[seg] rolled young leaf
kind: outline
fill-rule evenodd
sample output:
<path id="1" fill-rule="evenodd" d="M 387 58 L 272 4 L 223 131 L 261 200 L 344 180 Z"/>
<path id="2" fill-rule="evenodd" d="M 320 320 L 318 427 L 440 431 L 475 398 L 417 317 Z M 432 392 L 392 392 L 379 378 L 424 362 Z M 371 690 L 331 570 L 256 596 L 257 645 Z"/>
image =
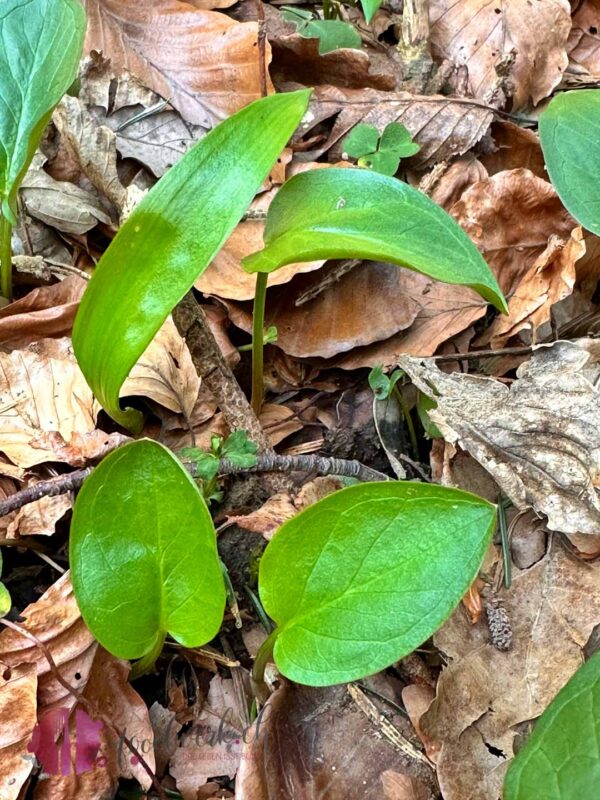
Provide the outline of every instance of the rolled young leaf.
<path id="1" fill-rule="evenodd" d="M 76 78 L 86 27 L 85 13 L 79 0 L 4 0 L 0 6 L 0 85 L 0 197 L 2 204 L 2 214 L 15 224 L 15 201 L 18 188 L 28 168 L 53 109 Z"/>
<path id="2" fill-rule="evenodd" d="M 269 209 L 264 237 L 265 249 L 244 259 L 243 265 L 247 272 L 271 272 L 289 263 L 334 258 L 360 258 L 391 262 L 417 271 L 444 282 L 469 286 L 502 311 L 507 311 L 506 301 L 489 267 L 471 240 L 447 213 L 419 191 L 398 180 L 366 170 L 332 168 L 325 170 L 313 170 L 294 176 L 279 191 Z"/>
<path id="3" fill-rule="evenodd" d="M 593 233 L 600 234 L 600 90 L 591 89 L 562 93 L 553 98 L 548 107 L 540 116 L 539 127 L 540 140 L 549 176 L 563 204 L 578 222 Z"/>
<path id="4" fill-rule="evenodd" d="M 526 745 L 519 752 L 509 768 L 505 781 L 503 797 L 507 800 L 530 800 L 537 797 L 546 800 L 582 800 L 598 796 L 600 785 L 600 653 L 596 653 L 589 661 L 580 668 L 543 713 Z"/>
<path id="5" fill-rule="evenodd" d="M 477 573 L 494 529 L 495 507 L 484 500 L 466 492 L 433 485 L 393 481 L 352 486 L 319 501 L 282 525 L 264 552 L 259 569 L 259 594 L 265 609 L 278 626 L 273 654 L 280 672 L 294 681 L 316 687 L 351 681 L 382 670 L 412 651 L 436 631 L 458 604 Z"/>
<path id="6" fill-rule="evenodd" d="M 80 367 L 102 406 L 118 423 L 135 430 L 141 426 L 141 414 L 131 409 L 121 410 L 118 397 L 121 385 L 172 309 L 206 268 L 231 233 L 258 190 L 304 113 L 311 92 L 305 90 L 268 97 L 254 102 L 220 124 L 189 151 L 152 189 L 126 221 L 100 260 L 83 297 L 74 325 L 73 344 Z"/>
<path id="7" fill-rule="evenodd" d="M 167 633 L 187 648 L 200 646 L 216 636 L 222 621 L 225 602 L 224 580 L 217 553 L 215 529 L 205 503 L 197 487 L 181 463 L 162 445 L 150 440 L 139 440 L 123 446 L 106 457 L 86 480 L 76 500 L 70 534 L 70 563 L 74 592 L 84 620 L 97 640 L 116 657 L 131 659 L 158 652 Z"/>

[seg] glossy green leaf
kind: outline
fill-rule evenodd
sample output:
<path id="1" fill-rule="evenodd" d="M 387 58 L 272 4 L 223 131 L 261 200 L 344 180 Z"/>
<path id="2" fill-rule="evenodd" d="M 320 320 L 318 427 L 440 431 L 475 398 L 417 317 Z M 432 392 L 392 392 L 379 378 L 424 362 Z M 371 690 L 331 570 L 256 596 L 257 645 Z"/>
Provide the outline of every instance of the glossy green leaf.
<path id="1" fill-rule="evenodd" d="M 107 412 L 120 423 L 133 429 L 139 428 L 142 421 L 139 412 L 120 409 L 118 395 L 123 382 L 172 309 L 206 268 L 237 224 L 306 110 L 310 91 L 304 91 L 275 95 L 254 102 L 220 124 L 191 149 L 152 189 L 130 216 L 102 257 L 84 294 L 74 326 L 73 343 L 78 362 L 90 386 Z"/>
<path id="2" fill-rule="evenodd" d="M 70 559 L 74 592 L 85 622 L 99 642 L 114 655 L 123 658 L 140 658 L 159 647 L 167 633 L 186 647 L 200 646 L 215 636 L 222 622 L 225 600 L 225 587 L 217 553 L 215 531 L 209 512 L 195 484 L 179 461 L 163 446 L 151 440 L 139 440 L 123 446 L 104 459 L 85 482 L 76 500 L 70 534 Z"/>
<path id="3" fill-rule="evenodd" d="M 265 609 L 279 627 L 274 649 L 275 660 L 282 673 L 292 680 L 317 687 L 355 680 L 383 669 L 415 649 L 439 627 L 457 605 L 477 573 L 494 528 L 495 506 L 471 494 L 435 485 L 391 481 L 352 486 L 317 502 L 284 524 L 267 547 L 260 563 L 259 592 Z"/>
<path id="4" fill-rule="evenodd" d="M 540 116 L 539 131 L 542 148 L 549 176 L 563 204 L 579 223 L 592 232 L 600 235 L 600 90 L 591 89 L 558 94 L 550 103 L 547 109 Z"/>
<path id="5" fill-rule="evenodd" d="M 506 776 L 503 796 L 505 800 L 586 800 L 598 797 L 600 783 L 600 652 L 596 654 L 581 667 L 555 698 L 538 721 L 530 738 L 511 764 Z"/>
<path id="6" fill-rule="evenodd" d="M 369 23 L 381 5 L 382 0 L 361 0 L 361 3 L 365 17 L 367 23 Z"/>
<path id="7" fill-rule="evenodd" d="M 0 132 L 0 196 L 3 214 L 14 224 L 16 195 L 23 176 L 27 170 L 53 109 L 75 79 L 81 53 L 86 24 L 83 8 L 79 0 L 3 0 L 0 6 Z"/>
<path id="8" fill-rule="evenodd" d="M 265 249 L 244 259 L 244 268 L 249 272 L 271 272 L 289 263 L 334 258 L 362 258 L 396 263 L 448 283 L 468 285 L 502 311 L 506 311 L 506 302 L 492 272 L 475 246 L 454 220 L 442 209 L 422 193 L 401 181 L 365 170 L 332 168 L 308 171 L 292 178 L 280 189 L 269 209 L 264 237 Z"/>

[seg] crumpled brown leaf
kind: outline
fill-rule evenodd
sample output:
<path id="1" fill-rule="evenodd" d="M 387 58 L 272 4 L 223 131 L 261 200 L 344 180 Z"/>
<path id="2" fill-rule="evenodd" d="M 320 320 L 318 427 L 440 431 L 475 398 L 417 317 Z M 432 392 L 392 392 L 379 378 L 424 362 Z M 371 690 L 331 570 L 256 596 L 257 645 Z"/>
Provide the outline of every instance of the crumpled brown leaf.
<path id="1" fill-rule="evenodd" d="M 56 524 L 73 505 L 70 494 L 65 494 L 52 497 L 48 496 L 22 507 L 13 515 L 7 527 L 7 538 L 16 538 L 31 535 L 43 535 L 48 536 L 54 534 Z M 36 478 L 28 482 L 29 487 L 38 482 Z"/>
<path id="2" fill-rule="evenodd" d="M 529 330 L 535 344 L 537 330 L 551 318 L 552 306 L 570 295 L 574 288 L 576 277 L 576 263 L 585 253 L 582 228 L 578 227 L 572 231 L 570 238 L 566 241 L 554 235 L 551 236 L 547 247 L 519 283 L 508 303 L 509 315 L 499 315 L 481 337 L 476 340 L 475 344 L 481 346 L 489 344 L 492 349 L 502 348 L 511 337 L 524 330 Z"/>
<path id="3" fill-rule="evenodd" d="M 517 369 L 517 378 L 510 387 L 493 379 L 459 373 L 444 374 L 432 361 L 405 357 L 399 358 L 399 363 L 418 388 L 438 404 L 429 414 L 447 441 L 458 444 L 472 455 L 492 476 L 517 508 L 523 510 L 530 507 L 547 516 L 549 529 L 566 533 L 597 534 L 600 529 L 600 498 L 595 488 L 600 482 L 600 430 L 598 426 L 600 403 L 597 382 L 600 372 L 597 347 L 593 340 L 561 341 L 536 349 L 529 360 Z"/>
<path id="4" fill-rule="evenodd" d="M 316 87 L 310 103 L 309 110 L 300 128 L 303 133 L 322 121 L 337 115 L 333 128 L 327 140 L 309 153 L 315 157 L 333 148 L 333 154 L 337 156 L 343 152 L 343 137 L 359 122 L 370 123 L 382 131 L 388 123 L 395 121 L 405 125 L 422 149 L 410 161 L 412 166 L 422 168 L 464 153 L 476 144 L 486 132 L 493 118 L 492 112 L 466 100 L 435 95 L 427 96 L 412 95 L 407 92 L 384 92 L 373 89 L 347 89 L 330 86 Z"/>
<path id="5" fill-rule="evenodd" d="M 260 96 L 256 23 L 239 23 L 220 13 L 196 8 L 178 0 L 148 0 L 142 4 L 135 0 L 85 0 L 88 19 L 86 49 L 100 51 L 110 60 L 116 74 L 125 68 L 161 96 L 168 99 L 188 122 L 209 128 Z"/>
<path id="6" fill-rule="evenodd" d="M 436 768 L 444 800 L 499 800 L 503 777 L 512 754 L 516 726 L 539 715 L 582 663 L 583 648 L 600 619 L 599 565 L 580 562 L 566 554 L 558 541 L 554 541 L 547 556 L 529 569 L 514 574 L 511 589 L 500 593 L 499 598 L 508 615 L 513 633 L 512 649 L 504 653 L 490 645 L 488 626 L 482 621 L 472 626 L 461 607 L 434 637 L 435 643 L 451 660 L 438 681 L 436 699 L 420 721 L 425 734 L 440 745 Z"/>
<path id="7" fill-rule="evenodd" d="M 600 0 L 581 0 L 572 18 L 572 28 L 569 38 L 567 47 L 570 59 L 576 64 L 584 68 L 593 75 L 600 75 Z"/>
<path id="8" fill-rule="evenodd" d="M 490 175 L 507 170 L 522 168 L 527 169 L 542 180 L 547 180 L 548 175 L 545 169 L 545 164 L 539 138 L 533 131 L 515 124 L 507 120 L 497 120 L 491 125 L 490 135 L 494 142 L 495 149 L 491 152 L 480 154 L 479 159 Z"/>
<path id="9" fill-rule="evenodd" d="M 531 97 L 535 105 L 557 86 L 568 63 L 566 48 L 571 25 L 569 0 L 538 0 L 532 3 L 527 0 L 512 0 L 508 3 L 479 0 L 466 0 L 449 5 L 446 0 L 432 0 L 430 5 L 431 43 L 434 57 L 449 60 L 459 67 L 468 69 L 468 89 L 471 94 L 480 99 L 490 99 L 499 79 L 495 67 L 507 55 L 514 53 L 514 63 L 510 72 L 510 80 L 513 91 L 513 109 L 524 108 Z"/>
<path id="10" fill-rule="evenodd" d="M 31 664 L 21 664 L 8 669 L 4 668 L 0 676 L 0 718 L 2 722 L 0 729 L 0 795 L 3 800 L 18 800 L 21 789 L 33 767 L 33 759 L 27 748 L 37 721 L 36 716 L 36 697 L 37 679 L 35 666 Z"/>

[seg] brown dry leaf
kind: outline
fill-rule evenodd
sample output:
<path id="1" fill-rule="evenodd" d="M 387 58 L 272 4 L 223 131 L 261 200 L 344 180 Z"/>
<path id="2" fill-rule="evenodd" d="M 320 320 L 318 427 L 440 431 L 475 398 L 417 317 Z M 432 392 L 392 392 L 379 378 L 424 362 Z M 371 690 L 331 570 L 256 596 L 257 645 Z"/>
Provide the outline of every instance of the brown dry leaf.
<path id="1" fill-rule="evenodd" d="M 575 342 L 561 341 L 536 349 L 529 360 L 517 369 L 517 378 L 510 387 L 493 379 L 459 373 L 444 374 L 432 361 L 403 357 L 398 361 L 417 387 L 437 403 L 437 408 L 428 413 L 446 440 L 469 452 L 495 479 L 498 484 L 519 510 L 530 508 L 548 516 L 548 528 L 566 533 L 597 534 L 600 527 L 600 498 L 595 488 L 600 479 L 600 431 L 597 423 L 600 404 L 597 382 L 600 371 L 597 349 L 592 339 Z"/>
<path id="2" fill-rule="evenodd" d="M 384 792 L 383 774 L 391 770 L 421 781 L 432 790 L 432 773 L 425 764 L 410 758 L 394 748 L 368 720 L 349 697 L 345 685 L 326 688 L 311 688 L 284 683 L 271 697 L 253 726 L 246 734 L 236 785 L 236 800 L 268 800 L 275 797 L 297 797 L 303 800 L 347 800 L 354 797 L 363 800 L 381 800 Z M 392 700 L 396 697 L 397 686 L 388 676 L 380 674 L 364 681 L 372 688 Z M 387 706 L 386 715 L 404 736 L 413 735 L 409 725 L 399 714 L 392 714 Z"/>
<path id="3" fill-rule="evenodd" d="M 576 277 L 576 263 L 585 253 L 582 228 L 578 227 L 572 231 L 569 239 L 565 241 L 557 236 L 551 235 L 548 246 L 521 280 L 508 302 L 509 316 L 499 315 L 481 337 L 474 342 L 478 346 L 490 345 L 492 349 L 503 348 L 510 338 L 525 329 L 531 331 L 532 342 L 536 343 L 538 328 L 550 320 L 553 305 L 567 297 L 572 293 Z"/>
<path id="4" fill-rule="evenodd" d="M 459 200 L 466 189 L 475 184 L 488 178 L 488 172 L 482 163 L 471 154 L 467 154 L 454 161 L 451 165 L 436 182 L 430 195 L 433 201 L 447 210 Z"/>
<path id="5" fill-rule="evenodd" d="M 217 675 L 211 679 L 207 701 L 202 711 L 190 730 L 184 735 L 170 762 L 170 773 L 175 778 L 178 789 L 185 800 L 196 800 L 198 791 L 210 777 L 226 775 L 232 778 L 236 775 L 240 762 L 244 729 L 245 711 L 239 707 L 238 695 L 234 689 L 234 681 Z"/>
<path id="6" fill-rule="evenodd" d="M 160 705 L 156 700 L 149 709 L 149 718 L 152 726 L 154 737 L 154 749 L 156 764 L 156 771 L 158 776 L 162 776 L 166 769 L 170 759 L 177 748 L 178 744 L 178 735 L 182 726 L 176 719 L 176 714 L 171 710 Z"/>
<path id="7" fill-rule="evenodd" d="M 18 510 L 7 526 L 7 538 L 15 538 L 31 535 L 43 535 L 48 536 L 54 534 L 56 524 L 72 506 L 72 500 L 69 494 L 52 497 L 46 496 L 37 501 L 27 504 Z M 28 482 L 29 487 L 36 484 L 39 480 L 35 479 Z"/>
<path id="8" fill-rule="evenodd" d="M 308 111 L 299 129 L 303 133 L 325 120 L 337 115 L 333 128 L 326 142 L 310 153 L 314 158 L 333 148 L 334 157 L 343 151 L 342 139 L 358 122 L 373 124 L 381 131 L 389 122 L 398 121 L 408 129 L 421 148 L 420 152 L 410 160 L 412 166 L 422 168 L 464 153 L 474 146 L 484 136 L 494 116 L 490 110 L 479 107 L 471 101 L 437 96 L 420 96 L 402 92 L 377 91 L 373 89 L 347 89 L 326 86 L 315 89 Z"/>
<path id="9" fill-rule="evenodd" d="M 225 309 L 223 307 L 214 305 L 204 305 L 203 308 L 208 325 L 215 339 L 228 366 L 232 369 L 238 364 L 241 358 L 239 351 L 231 341 L 228 334 L 228 329 L 230 326 L 230 321 Z"/>
<path id="10" fill-rule="evenodd" d="M 283 405 L 271 404 L 265 404 L 262 409 L 259 418 L 262 426 L 267 434 L 272 447 L 276 446 L 289 436 L 303 428 L 302 424 L 294 414 L 292 410 Z"/>
<path id="11" fill-rule="evenodd" d="M 200 380 L 192 361 L 187 345 L 177 330 L 170 316 L 165 322 L 133 369 L 120 390 L 120 396 L 135 395 L 143 396 L 153 400 L 171 411 L 182 414 L 189 419 L 192 415 L 199 394 Z"/>
<path id="12" fill-rule="evenodd" d="M 462 609 L 458 609 L 434 638 L 435 643 L 451 660 L 438 682 L 436 699 L 420 721 L 425 734 L 438 742 L 441 748 L 437 761 L 437 772 L 444 800 L 498 800 L 505 771 L 511 757 L 516 726 L 539 715 L 583 662 L 583 648 L 600 619 L 600 597 L 597 590 L 600 574 L 600 565 L 573 560 L 555 540 L 546 558 L 529 569 L 514 575 L 511 589 L 499 595 L 512 626 L 513 644 L 509 651 L 503 652 L 491 646 L 486 623 L 471 625 Z"/>
<path id="13" fill-rule="evenodd" d="M 581 0 L 572 18 L 572 28 L 569 38 L 567 47 L 570 59 L 593 75 L 600 75 L 600 0 Z"/>
<path id="14" fill-rule="evenodd" d="M 487 152 L 480 155 L 479 159 L 490 175 L 507 170 L 526 168 L 543 181 L 548 179 L 539 138 L 533 131 L 519 126 L 507 120 L 493 122 L 490 133 L 496 149 L 492 152 Z"/>
<path id="15" fill-rule="evenodd" d="M 48 337 L 61 337 L 70 333 L 80 299 L 87 284 L 85 280 L 75 274 L 57 283 L 37 288 L 0 310 L 0 342 L 5 346 L 11 348 L 23 347 L 34 341 Z"/>
<path id="16" fill-rule="evenodd" d="M 63 678 L 79 691 L 86 685 L 97 648 L 97 644 L 81 618 L 67 572 L 35 602 L 26 607 L 21 615 L 25 620 L 20 624 L 47 645 Z M 21 665 L 33 665 L 37 668 L 38 684 L 38 702 L 40 713 L 61 706 L 73 707 L 74 697 L 53 677 L 45 657 L 38 647 L 14 630 L 7 629 L 0 632 L 0 663 L 12 668 Z"/>
<path id="17" fill-rule="evenodd" d="M 431 43 L 434 57 L 451 61 L 458 67 L 465 67 L 468 71 L 468 92 L 479 99 L 490 99 L 498 83 L 498 76 L 495 67 L 510 54 L 514 54 L 514 61 L 509 77 L 513 93 L 513 109 L 524 108 L 532 98 L 534 106 L 557 86 L 568 63 L 566 48 L 571 25 L 569 0 L 539 0 L 534 3 L 524 0 L 497 1 L 491 3 L 486 0 L 466 0 L 449 5 L 446 0 L 432 0 L 430 7 Z"/>
<path id="18" fill-rule="evenodd" d="M 88 19 L 86 49 L 100 51 L 109 59 L 116 74 L 126 69 L 159 95 L 167 99 L 189 122 L 209 128 L 260 96 L 256 23 L 239 23 L 220 13 L 195 8 L 179 0 L 149 0 L 142 4 L 134 0 L 85 0 Z"/>
<path id="19" fill-rule="evenodd" d="M 20 194 L 26 210 L 29 215 L 62 232 L 77 235 L 84 234 L 100 222 L 111 226 L 111 218 L 96 196 L 70 182 L 54 180 L 43 168 L 46 158 L 38 152 L 34 157 L 30 167 L 21 184 Z"/>
<path id="20" fill-rule="evenodd" d="M 450 211 L 477 246 L 494 272 L 504 293 L 509 297 L 548 245 L 551 234 L 568 241 L 576 224 L 564 208 L 550 183 L 542 180 L 526 169 L 515 169 L 498 173 L 470 187 Z"/>
<path id="21" fill-rule="evenodd" d="M 381 776 L 383 786 L 384 796 L 383 800 L 429 800 L 431 794 L 428 788 L 421 782 L 406 775 L 389 770 L 386 770 Z"/>
<path id="22" fill-rule="evenodd" d="M 0 718 L 2 722 L 0 733 L 0 797 L 4 800 L 17 800 L 21 789 L 32 769 L 34 760 L 27 748 L 37 721 L 36 714 L 36 699 L 37 679 L 35 666 L 31 664 L 20 664 L 8 669 L 4 668 L 0 677 Z"/>

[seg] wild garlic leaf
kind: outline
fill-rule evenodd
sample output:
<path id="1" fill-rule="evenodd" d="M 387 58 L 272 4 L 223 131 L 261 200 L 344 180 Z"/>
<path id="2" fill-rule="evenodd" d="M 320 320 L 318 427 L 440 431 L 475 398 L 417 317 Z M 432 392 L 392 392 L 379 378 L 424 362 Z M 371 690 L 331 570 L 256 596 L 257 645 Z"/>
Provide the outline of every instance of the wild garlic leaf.
<path id="1" fill-rule="evenodd" d="M 546 800 L 581 800 L 596 796 L 600 785 L 600 653 L 595 653 L 575 674 L 555 698 L 536 724 L 531 736 L 509 767 L 504 786 L 504 800 L 530 800 L 537 797 Z"/>
<path id="2" fill-rule="evenodd" d="M 395 263 L 448 283 L 469 286 L 502 311 L 507 311 L 506 302 L 492 272 L 475 246 L 454 220 L 441 208 L 419 191 L 398 180 L 366 170 L 332 168 L 323 170 L 311 170 L 295 176 L 283 185 L 269 208 L 264 236 L 265 249 L 242 260 L 247 272 L 271 272 L 286 264 L 320 259 L 359 258 Z"/>
<path id="3" fill-rule="evenodd" d="M 119 423 L 133 430 L 140 430 L 143 415 L 132 409 L 122 410 L 119 403 L 119 391 L 127 376 L 170 312 L 208 266 L 237 224 L 306 110 L 310 91 L 303 90 L 270 96 L 252 103 L 220 124 L 192 148 L 158 181 L 125 222 L 98 263 L 81 302 L 73 329 L 73 345 L 78 362 L 91 388 L 106 411 Z"/>
<path id="4" fill-rule="evenodd" d="M 72 84 L 76 76 L 86 28 L 85 14 L 79 0 L 3 0 L 0 9 L 0 70 L 2 89 L 0 93 L 0 198 L 2 205 L 2 214 L 15 224 L 17 191 L 31 161 L 54 107 Z"/>
<path id="5" fill-rule="evenodd" d="M 351 486 L 319 501 L 282 525 L 264 552 L 259 568 L 259 592 L 264 608 L 279 627 L 273 653 L 280 671 L 291 680 L 308 685 L 321 686 L 351 681 L 382 670 L 419 646 L 443 623 L 462 598 L 477 573 L 495 525 L 495 507 L 472 494 L 435 485 L 392 481 Z"/>
<path id="6" fill-rule="evenodd" d="M 578 222 L 593 233 L 600 234 L 600 90 L 590 89 L 562 93 L 554 97 L 547 108 L 540 116 L 539 127 L 540 140 L 549 176 L 563 204 Z"/>
<path id="7" fill-rule="evenodd" d="M 186 470 L 169 450 L 156 442 L 142 439 L 123 446 L 106 457 L 86 480 L 76 500 L 70 534 L 70 559 L 74 592 L 84 620 L 97 640 L 115 656 L 128 659 L 139 658 L 157 649 L 167 633 L 187 648 L 200 646 L 215 636 L 222 622 L 225 600 L 224 580 L 217 553 L 215 530 L 204 500 Z"/>
<path id="8" fill-rule="evenodd" d="M 376 12 L 379 8 L 381 4 L 382 0 L 361 0 L 361 3 L 367 24 L 371 21 Z"/>

